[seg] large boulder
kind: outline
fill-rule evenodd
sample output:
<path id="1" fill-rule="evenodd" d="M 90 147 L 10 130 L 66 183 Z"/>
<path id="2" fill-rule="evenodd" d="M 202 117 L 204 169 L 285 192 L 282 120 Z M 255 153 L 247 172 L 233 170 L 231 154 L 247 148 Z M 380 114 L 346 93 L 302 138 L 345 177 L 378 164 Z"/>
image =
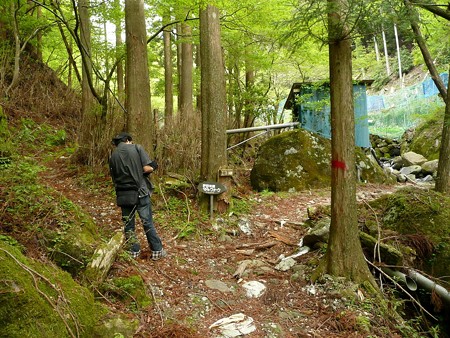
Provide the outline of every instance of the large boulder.
<path id="1" fill-rule="evenodd" d="M 101 312 L 94 301 L 94 295 L 87 289 L 77 284 L 68 273 L 50 265 L 46 265 L 26 258 L 10 238 L 6 241 L 0 239 L 0 279 L 2 283 L 1 290 L 0 323 L 0 337 L 93 337 L 94 331 Z"/>
<path id="2" fill-rule="evenodd" d="M 443 121 L 443 113 L 437 113 L 430 116 L 416 127 L 412 129 L 407 130 L 402 137 L 401 144 L 401 154 L 412 151 L 416 153 L 421 154 L 429 160 L 438 159 L 440 148 L 442 135 Z"/>
<path id="3" fill-rule="evenodd" d="M 432 190 L 413 187 L 399 189 L 394 194 L 385 195 L 373 201 L 369 202 L 370 206 L 366 204 L 360 205 L 359 214 L 359 219 L 364 221 L 364 228 L 373 236 L 381 239 L 382 243 L 390 244 L 398 247 L 408 258 L 404 260 L 410 265 L 436 277 L 446 276 L 450 275 L 450 248 L 449 244 L 450 234 L 450 198 Z M 405 246 L 413 249 L 404 250 Z"/>
<path id="4" fill-rule="evenodd" d="M 271 138 L 261 145 L 250 176 L 252 187 L 259 191 L 265 190 L 276 191 L 300 191 L 309 189 L 329 187 L 331 183 L 331 144 L 329 140 L 302 129 L 298 129 L 282 133 Z M 359 180 L 363 182 L 394 183 L 395 178 L 383 170 L 372 156 L 367 154 L 360 148 L 356 147 L 356 162 Z"/>
<path id="5" fill-rule="evenodd" d="M 130 337 L 137 331 L 139 324 L 138 320 L 127 315 L 109 311 L 104 305 L 95 301 L 94 294 L 91 290 L 77 283 L 70 274 L 51 264 L 42 263 L 26 257 L 23 253 L 19 244 L 11 237 L 0 236 L 0 294 L 0 337 L 98 337 Z M 130 296 L 130 289 L 122 292 Z M 140 299 L 133 292 L 133 300 Z M 145 290 L 142 282 L 140 290 Z M 116 291 L 122 286 L 118 285 Z"/>

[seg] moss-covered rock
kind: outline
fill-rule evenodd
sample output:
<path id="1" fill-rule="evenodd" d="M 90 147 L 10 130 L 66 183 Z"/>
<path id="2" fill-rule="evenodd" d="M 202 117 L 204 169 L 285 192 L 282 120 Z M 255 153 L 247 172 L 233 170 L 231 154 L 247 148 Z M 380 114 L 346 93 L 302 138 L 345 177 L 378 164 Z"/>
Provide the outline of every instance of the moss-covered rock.
<path id="1" fill-rule="evenodd" d="M 329 187 L 331 183 L 331 144 L 329 140 L 302 129 L 297 129 L 273 137 L 261 145 L 250 177 L 253 188 L 260 191 L 264 190 L 279 191 L 300 191 L 309 189 Z M 356 146 L 356 163 L 360 180 L 364 182 L 383 183 L 395 182 L 395 179 L 383 171 L 376 161 L 367 156 L 362 149 Z"/>
<path id="2" fill-rule="evenodd" d="M 381 239 L 386 238 L 382 242 L 398 246 L 399 244 L 414 249 L 408 253 L 404 248 L 399 248 L 403 253 L 411 255 L 413 252 L 414 260 L 409 262 L 436 277 L 450 275 L 450 198 L 435 191 L 416 188 L 403 188 L 394 193 L 370 202 L 370 209 L 363 205 L 360 208 L 360 219 L 364 219 L 365 225 L 373 235 L 377 236 L 378 228 L 382 230 Z M 374 211 L 376 211 L 377 219 L 374 219 Z"/>
<path id="3" fill-rule="evenodd" d="M 435 114 L 430 116 L 416 127 L 415 129 L 409 130 L 402 136 L 401 149 L 402 154 L 411 151 L 422 155 L 429 160 L 434 160 L 439 158 L 439 153 L 440 149 L 443 123 L 443 114 Z"/>
<path id="4" fill-rule="evenodd" d="M 0 337 L 69 337 L 73 336 L 86 337 L 92 337 L 94 327 L 101 312 L 96 304 L 92 293 L 87 289 L 77 284 L 68 273 L 57 268 L 27 259 L 17 247 L 11 245 L 4 240 L 0 240 L 0 298 L 1 302 L 0 311 Z"/>
<path id="5" fill-rule="evenodd" d="M 74 276 L 76 276 L 84 269 L 91 258 L 96 248 L 99 244 L 101 240 L 94 223 L 90 217 L 86 215 L 81 215 L 79 219 L 74 222 L 69 221 L 64 227 L 53 229 L 44 229 L 45 237 L 49 240 L 47 248 L 53 261 L 60 267 Z"/>

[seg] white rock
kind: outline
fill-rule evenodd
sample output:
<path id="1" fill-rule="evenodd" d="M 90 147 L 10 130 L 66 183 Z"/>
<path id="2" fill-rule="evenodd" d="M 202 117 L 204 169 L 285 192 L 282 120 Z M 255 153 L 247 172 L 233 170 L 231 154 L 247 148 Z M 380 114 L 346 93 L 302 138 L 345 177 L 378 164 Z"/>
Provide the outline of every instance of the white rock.
<path id="1" fill-rule="evenodd" d="M 266 286 L 262 283 L 258 281 L 250 281 L 245 283 L 241 286 L 246 290 L 246 293 L 247 297 L 252 298 L 258 298 L 265 292 L 266 288 Z"/>
<path id="2" fill-rule="evenodd" d="M 256 328 L 253 322 L 253 318 L 249 317 L 242 313 L 238 313 L 225 318 L 219 320 L 210 325 L 209 329 L 216 329 L 220 335 L 216 337 L 228 338 L 237 337 L 248 334 L 256 330 Z"/>

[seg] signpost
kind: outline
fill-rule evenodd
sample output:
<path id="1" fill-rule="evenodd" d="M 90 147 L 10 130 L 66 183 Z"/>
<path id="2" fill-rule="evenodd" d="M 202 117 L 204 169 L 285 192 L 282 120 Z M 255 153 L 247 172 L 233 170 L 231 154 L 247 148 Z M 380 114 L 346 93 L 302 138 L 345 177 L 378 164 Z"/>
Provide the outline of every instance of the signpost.
<path id="1" fill-rule="evenodd" d="M 218 182 L 213 182 L 208 181 L 204 182 L 201 182 L 198 186 L 198 190 L 205 194 L 210 195 L 210 219 L 214 218 L 213 217 L 213 215 L 214 195 L 218 195 L 226 191 L 227 191 L 226 187 L 222 184 Z"/>

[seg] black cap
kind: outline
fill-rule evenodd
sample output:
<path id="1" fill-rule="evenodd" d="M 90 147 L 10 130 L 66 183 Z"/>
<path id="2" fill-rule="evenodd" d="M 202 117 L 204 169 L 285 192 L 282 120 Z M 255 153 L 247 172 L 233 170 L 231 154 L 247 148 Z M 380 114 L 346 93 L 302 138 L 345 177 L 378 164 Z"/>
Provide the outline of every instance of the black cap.
<path id="1" fill-rule="evenodd" d="M 112 143 L 116 145 L 117 145 L 121 142 L 125 142 L 129 140 L 130 142 L 132 139 L 132 135 L 126 132 L 122 132 L 112 138 Z"/>

